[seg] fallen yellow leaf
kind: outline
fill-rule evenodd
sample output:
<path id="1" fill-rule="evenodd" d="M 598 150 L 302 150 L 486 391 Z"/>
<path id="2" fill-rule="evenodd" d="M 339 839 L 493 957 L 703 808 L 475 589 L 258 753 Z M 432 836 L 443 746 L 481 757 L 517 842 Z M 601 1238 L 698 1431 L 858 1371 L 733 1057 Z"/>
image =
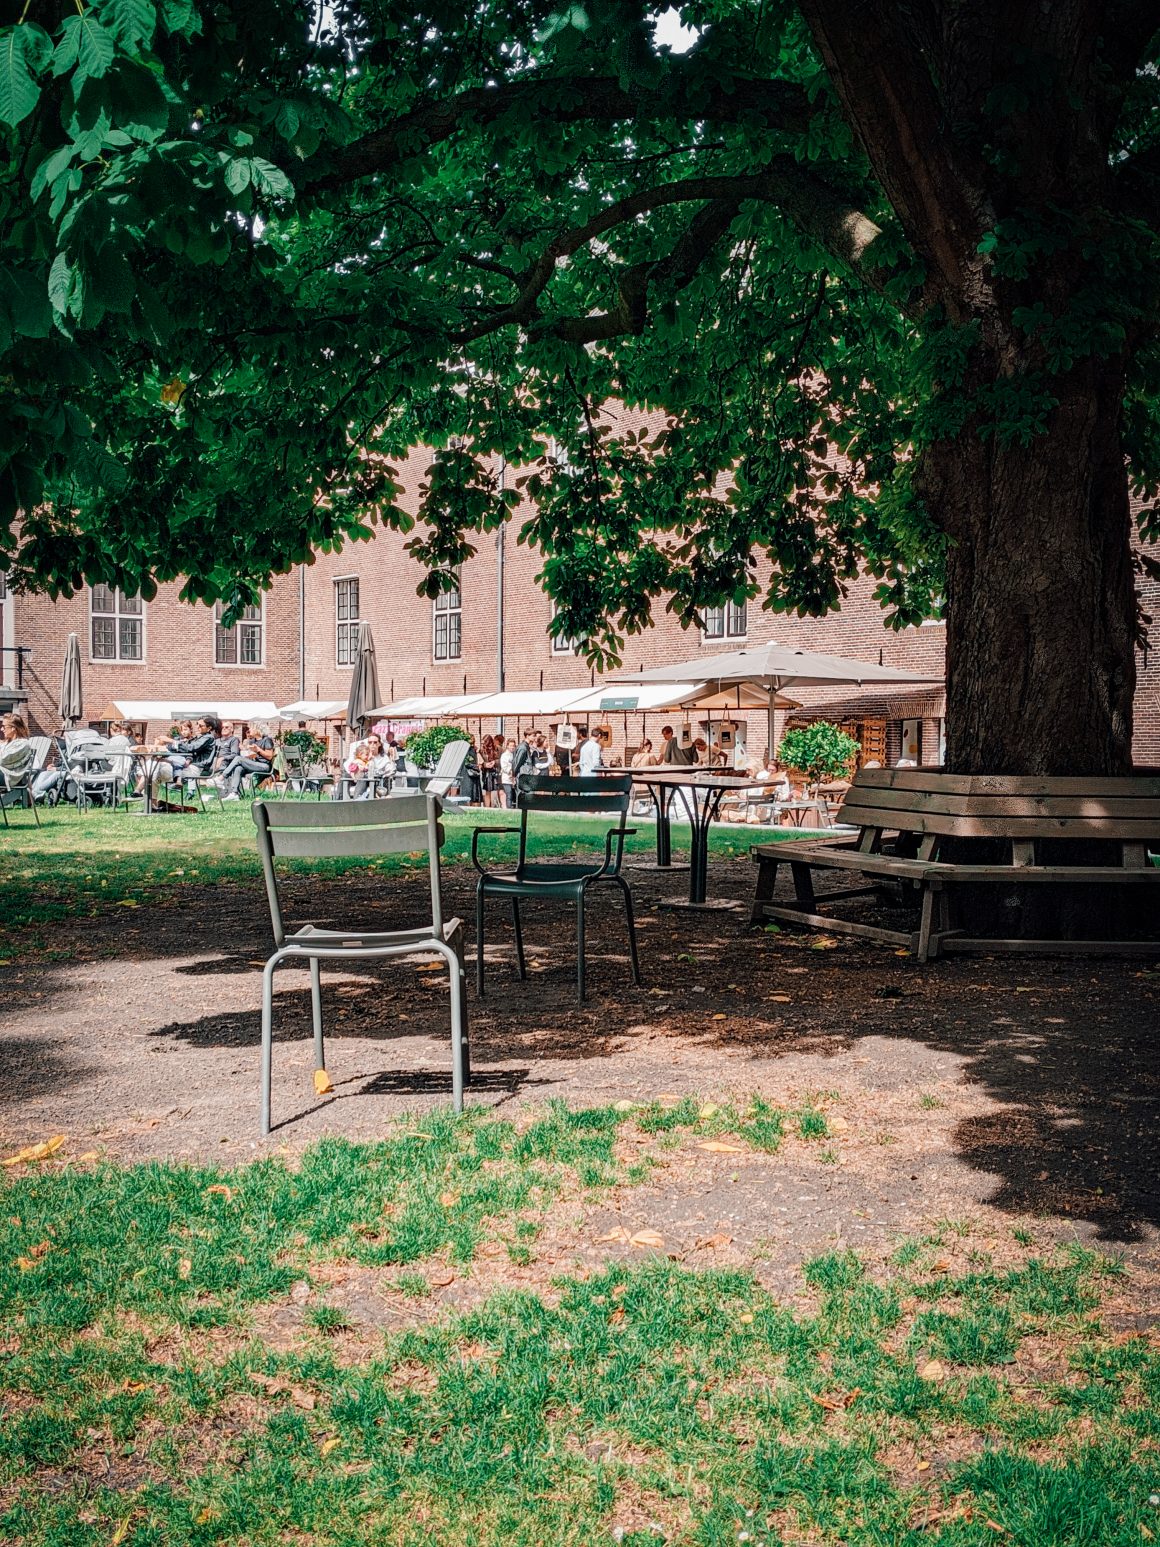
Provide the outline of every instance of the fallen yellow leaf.
<path id="1" fill-rule="evenodd" d="M 77 1157 L 78 1162 L 84 1163 L 97 1161 L 100 1157 L 99 1152 L 92 1150 L 84 1153 Z"/>
<path id="2" fill-rule="evenodd" d="M 718 1140 L 709 1140 L 698 1143 L 696 1147 L 703 1151 L 711 1153 L 745 1153 L 745 1146 Z"/>
<path id="3" fill-rule="evenodd" d="M 120 1522 L 109 1542 L 109 1547 L 119 1547 L 126 1539 L 131 1528 L 132 1516 L 130 1515 Z"/>
<path id="4" fill-rule="evenodd" d="M 836 1114 L 828 1117 L 828 1126 L 832 1134 L 840 1134 L 849 1131 L 849 1123 L 845 1118 Z"/>
<path id="5" fill-rule="evenodd" d="M 614 1243 L 627 1243 L 630 1238 L 629 1232 L 624 1227 L 618 1226 L 596 1239 L 596 1244 Z"/>
<path id="6" fill-rule="evenodd" d="M 442 1207 L 447 1208 L 453 1207 L 460 1200 L 460 1194 L 455 1191 L 445 1191 L 439 1195 L 439 1202 Z"/>
<path id="7" fill-rule="evenodd" d="M 935 1382 L 943 1380 L 946 1374 L 945 1366 L 938 1360 L 930 1360 L 917 1369 L 919 1378 L 926 1381 Z"/>
<path id="8" fill-rule="evenodd" d="M 6 1166 L 39 1161 L 49 1158 L 63 1146 L 66 1138 L 62 1135 L 56 1135 L 51 1138 L 38 1144 L 27 1146 L 15 1154 L 2 1160 Z"/>
<path id="9" fill-rule="evenodd" d="M 754 1313 L 748 1311 L 740 1313 L 738 1320 L 740 1323 L 745 1325 L 752 1324 L 754 1320 Z"/>
<path id="10" fill-rule="evenodd" d="M 179 1260 L 177 1268 L 178 1276 L 181 1280 L 187 1280 L 190 1276 L 192 1269 L 191 1259 L 184 1257 Z"/>
<path id="11" fill-rule="evenodd" d="M 200 1525 L 206 1524 L 218 1518 L 218 1512 L 210 1506 L 205 1506 L 198 1514 L 195 1518 L 195 1524 Z"/>
<path id="12" fill-rule="evenodd" d="M 715 1021 L 722 1021 L 728 1018 L 725 1013 L 719 1012 L 713 1014 L 712 1019 Z"/>
<path id="13" fill-rule="evenodd" d="M 655 1230 L 644 1229 L 633 1234 L 630 1238 L 630 1244 L 636 1247 L 644 1249 L 648 1248 L 659 1249 L 664 1246 L 664 1237 Z"/>
<path id="14" fill-rule="evenodd" d="M 919 1460 L 916 1464 L 916 1471 L 921 1472 L 931 1469 L 929 1460 Z"/>
<path id="15" fill-rule="evenodd" d="M 334 1087 L 327 1072 L 323 1067 L 314 1071 L 313 1080 L 315 1090 L 318 1095 L 333 1093 Z"/>
<path id="16" fill-rule="evenodd" d="M 719 1104 L 708 1102 L 701 1106 L 697 1114 L 699 1120 L 707 1120 L 717 1115 L 720 1110 Z"/>
<path id="17" fill-rule="evenodd" d="M 331 1437 L 323 1442 L 320 1448 L 320 1454 L 324 1457 L 328 1455 L 341 1445 L 341 1439 L 338 1437 Z"/>
<path id="18" fill-rule="evenodd" d="M 637 1102 L 624 1098 L 613 1103 L 613 1110 L 620 1113 L 624 1113 L 631 1112 L 638 1109 L 639 1105 Z"/>
<path id="19" fill-rule="evenodd" d="M 232 1190 L 229 1186 L 223 1183 L 209 1185 L 205 1190 L 205 1195 L 219 1195 L 224 1197 L 227 1202 L 231 1200 L 233 1195 Z"/>

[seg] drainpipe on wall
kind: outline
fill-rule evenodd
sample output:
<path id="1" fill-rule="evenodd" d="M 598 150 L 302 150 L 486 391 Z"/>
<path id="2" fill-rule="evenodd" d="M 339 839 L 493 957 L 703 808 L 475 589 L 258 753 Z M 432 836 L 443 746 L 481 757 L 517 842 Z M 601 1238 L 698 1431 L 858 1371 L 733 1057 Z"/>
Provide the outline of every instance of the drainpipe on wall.
<path id="1" fill-rule="evenodd" d="M 496 544 L 497 563 L 496 568 L 496 626 L 497 632 L 496 655 L 496 691 L 501 694 L 505 689 L 505 657 L 504 644 L 505 622 L 505 542 L 506 520 L 497 529 Z M 506 461 L 501 460 L 498 477 L 501 494 L 505 488 Z M 504 730 L 504 718 L 498 717 L 496 726 L 498 734 L 502 737 Z"/>
<path id="2" fill-rule="evenodd" d="M 298 614 L 299 683 L 299 699 L 305 701 L 306 666 L 305 659 L 305 565 L 299 565 Z"/>

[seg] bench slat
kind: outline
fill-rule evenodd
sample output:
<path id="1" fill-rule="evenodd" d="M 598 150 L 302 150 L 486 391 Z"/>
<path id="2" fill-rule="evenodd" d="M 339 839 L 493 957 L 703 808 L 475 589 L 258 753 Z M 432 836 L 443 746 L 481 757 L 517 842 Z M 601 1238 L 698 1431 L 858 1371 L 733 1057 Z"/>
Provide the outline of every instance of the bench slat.
<path id="1" fill-rule="evenodd" d="M 887 789 L 959 795 L 1069 796 L 1114 797 L 1160 799 L 1160 777 L 1153 773 L 1103 777 L 1058 776 L 955 775 L 932 770 L 896 769 L 860 769 L 851 789 Z"/>
<path id="2" fill-rule="evenodd" d="M 1160 826 L 1160 798 L 1135 798 L 1124 796 L 1063 795 L 927 794 L 891 789 L 860 789 L 852 786 L 843 805 L 843 817 L 852 821 L 854 812 L 927 812 L 960 816 L 1070 817 L 1106 816 L 1155 821 Z"/>

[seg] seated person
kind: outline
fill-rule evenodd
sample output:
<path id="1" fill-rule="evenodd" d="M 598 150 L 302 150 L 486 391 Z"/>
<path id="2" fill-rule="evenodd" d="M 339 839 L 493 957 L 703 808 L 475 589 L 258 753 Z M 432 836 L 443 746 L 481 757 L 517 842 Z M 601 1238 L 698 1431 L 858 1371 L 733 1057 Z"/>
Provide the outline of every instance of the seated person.
<path id="1" fill-rule="evenodd" d="M 0 741 L 0 791 L 12 790 L 25 782 L 34 760 L 34 750 L 29 739 L 27 724 L 19 714 L 9 713 L 4 716 L 0 726 L 2 737 Z"/>
<path id="2" fill-rule="evenodd" d="M 358 799 L 371 798 L 375 793 L 379 781 L 392 778 L 395 771 L 395 763 L 386 750 L 380 736 L 372 733 L 362 742 L 358 744 L 346 765 L 346 771 L 354 781 L 353 798 Z"/>
<path id="3" fill-rule="evenodd" d="M 233 722 L 223 721 L 216 742 L 214 754 L 213 771 L 215 775 L 220 774 L 231 760 L 239 755 L 241 744 Z"/>
<path id="4" fill-rule="evenodd" d="M 644 768 L 656 766 L 659 761 L 658 757 L 654 754 L 652 741 L 646 737 L 637 751 L 632 757 L 631 764 L 632 768 Z"/>
<path id="5" fill-rule="evenodd" d="M 263 725 L 256 725 L 250 734 L 242 739 L 239 754 L 231 759 L 221 771 L 219 779 L 224 792 L 223 799 L 238 799 L 242 779 L 246 773 L 254 774 L 256 784 L 269 775 L 275 754 L 274 744 L 268 733 L 268 728 Z"/>

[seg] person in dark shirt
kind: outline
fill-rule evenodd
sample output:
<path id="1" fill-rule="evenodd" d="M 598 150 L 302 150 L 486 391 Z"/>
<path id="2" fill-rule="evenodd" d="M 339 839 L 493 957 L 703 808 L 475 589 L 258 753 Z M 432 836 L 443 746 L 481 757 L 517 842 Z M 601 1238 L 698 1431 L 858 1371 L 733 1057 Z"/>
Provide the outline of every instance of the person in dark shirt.
<path id="1" fill-rule="evenodd" d="M 223 799 L 238 799 L 242 779 L 246 772 L 254 774 L 257 783 L 269 773 L 274 759 L 274 744 L 265 725 L 256 725 L 252 734 L 243 740 L 239 752 L 222 771 Z"/>

